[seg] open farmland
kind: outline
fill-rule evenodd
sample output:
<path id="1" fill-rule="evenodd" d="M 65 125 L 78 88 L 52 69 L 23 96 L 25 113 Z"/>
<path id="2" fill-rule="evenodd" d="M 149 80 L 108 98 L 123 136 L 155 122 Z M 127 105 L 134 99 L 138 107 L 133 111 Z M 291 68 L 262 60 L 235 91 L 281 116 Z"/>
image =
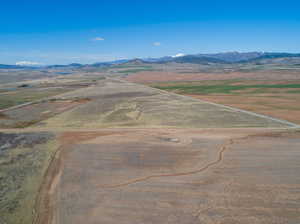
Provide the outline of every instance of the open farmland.
<path id="1" fill-rule="evenodd" d="M 134 73 L 123 78 L 131 82 L 142 83 L 160 89 L 193 97 L 198 99 L 234 107 L 286 120 L 300 124 L 300 74 L 297 66 L 259 65 L 236 65 L 219 67 L 213 66 L 208 67 L 197 65 L 193 65 L 189 67 L 175 65 L 173 68 L 169 65 L 165 66 L 161 72 L 146 72 Z"/>
<path id="2" fill-rule="evenodd" d="M 47 185 L 43 200 L 47 204 L 41 204 L 38 223 L 96 223 L 100 221 L 104 223 L 116 223 L 129 224 L 133 222 L 144 223 L 243 223 L 247 224 L 258 223 L 266 224 L 270 223 L 296 223 L 300 221 L 299 205 L 299 157 L 300 137 L 299 133 L 271 133 L 261 130 L 241 130 L 145 129 L 133 129 L 127 130 L 117 129 L 109 130 L 103 130 L 84 132 L 67 132 L 62 135 L 61 140 L 64 146 L 52 184 Z"/>
<path id="3" fill-rule="evenodd" d="M 141 1 L 74 1 L 2 0 L 0 19 L 0 224 L 300 224 L 300 12 L 300 1 L 229 1 L 225 0 L 207 1 Z"/>
<path id="4" fill-rule="evenodd" d="M 300 106 L 299 102 L 300 98 L 300 81 L 264 81 L 234 80 L 228 80 L 224 81 L 179 82 L 172 82 L 152 84 L 153 87 L 186 95 L 196 98 L 239 108 L 279 118 L 300 124 Z"/>
<path id="5" fill-rule="evenodd" d="M 42 127 L 65 127 L 88 128 L 123 127 L 171 127 L 194 128 L 236 127 L 288 127 L 288 124 L 248 113 L 235 110 L 235 109 L 209 103 L 178 95 L 160 91 L 156 89 L 114 79 L 107 79 L 98 82 L 98 85 L 84 89 L 64 94 L 59 97 L 66 100 L 81 97 L 90 99 L 86 103 L 51 118 L 47 119 L 36 125 Z"/>
<path id="6" fill-rule="evenodd" d="M 22 105 L 2 110 L 0 118 L 0 170 L 1 189 L 0 194 L 0 223 L 33 224 L 98 223 L 179 223 L 225 223 L 263 223 L 296 223 L 300 221 L 299 187 L 300 181 L 297 175 L 300 171 L 299 162 L 300 133 L 297 124 L 285 121 L 283 115 L 263 113 L 271 117 L 197 99 L 222 95 L 239 97 L 254 96 L 253 100 L 259 95 L 272 99 L 268 94 L 281 94 L 282 98 L 297 96 L 299 85 L 297 81 L 224 80 L 212 81 L 151 83 L 155 88 L 118 79 L 116 77 L 129 77 L 140 72 L 134 71 L 130 74 L 114 71 L 120 69 L 128 72 L 128 67 L 107 69 L 107 77 L 103 79 L 103 74 L 76 75 L 65 78 L 54 78 L 30 82 L 30 87 L 18 87 L 14 84 L 4 84 L 5 92 L 18 91 L 18 97 L 26 96 L 26 91 L 45 90 L 44 95 L 35 95 L 34 102 L 27 105 Z"/>
<path id="7" fill-rule="evenodd" d="M 54 89 L 42 90 L 31 89 L 21 90 L 17 89 L 13 91 L 2 92 L 0 98 L 0 109 L 4 109 L 7 108 L 21 104 L 39 100 L 48 97 L 54 96 L 66 92 L 66 90 L 62 88 L 55 89 L 54 87 Z"/>
<path id="8" fill-rule="evenodd" d="M 18 82 L 8 83 L 0 85 L 0 112 L 1 112 L 10 107 L 31 102 L 37 102 L 41 100 L 52 98 L 57 95 L 89 86 L 95 84 L 96 80 L 101 79 L 101 76 L 96 78 L 90 76 L 89 79 L 84 79 L 80 77 L 74 77 L 70 78 L 59 78 L 61 77 L 37 79 L 23 82 L 23 81 Z"/>
<path id="9" fill-rule="evenodd" d="M 224 71 L 224 69 L 215 71 L 213 70 L 208 72 L 200 70 L 201 71 L 188 71 L 187 69 L 173 68 L 164 67 L 162 71 L 147 71 L 136 73 L 131 74 L 123 78 L 130 82 L 145 83 L 147 84 L 152 83 L 166 82 L 183 81 L 204 81 L 227 80 L 262 80 L 260 81 L 271 80 L 277 81 L 284 80 L 282 81 L 291 80 L 300 80 L 299 70 L 279 70 L 255 71 L 251 70 L 247 71 L 233 70 Z"/>

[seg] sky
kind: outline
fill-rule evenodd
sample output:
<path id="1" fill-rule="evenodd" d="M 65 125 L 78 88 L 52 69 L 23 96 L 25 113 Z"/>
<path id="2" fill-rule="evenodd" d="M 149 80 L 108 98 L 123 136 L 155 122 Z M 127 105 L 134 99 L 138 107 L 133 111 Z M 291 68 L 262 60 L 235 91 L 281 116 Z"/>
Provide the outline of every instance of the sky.
<path id="1" fill-rule="evenodd" d="M 300 1 L 292 0 L 279 1 L 275 0 L 185 0 L 86 0 L 42 0 L 2 0 L 0 11 L 0 64 L 50 64 L 91 63 L 129 58 L 138 58 L 157 57 L 180 54 L 211 53 L 233 51 L 245 52 L 249 51 L 300 52 Z"/>

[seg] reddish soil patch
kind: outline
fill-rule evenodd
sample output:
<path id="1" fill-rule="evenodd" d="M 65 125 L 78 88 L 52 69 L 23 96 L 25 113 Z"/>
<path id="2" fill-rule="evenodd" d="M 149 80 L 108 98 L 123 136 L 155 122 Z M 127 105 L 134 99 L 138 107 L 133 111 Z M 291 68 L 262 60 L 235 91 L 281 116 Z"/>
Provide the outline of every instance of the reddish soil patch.
<path id="1" fill-rule="evenodd" d="M 48 104 L 52 104 L 55 105 L 55 111 L 53 112 L 64 112 L 77 106 L 81 104 L 88 103 L 86 102 L 92 101 L 88 98 L 78 98 L 80 99 L 68 100 L 57 100 L 48 102 Z"/>
<path id="2" fill-rule="evenodd" d="M 0 119 L 7 119 L 9 117 L 5 114 L 0 112 Z"/>
<path id="3" fill-rule="evenodd" d="M 105 136 L 114 134 L 117 132 L 113 132 L 105 131 L 101 132 L 95 131 L 97 132 L 65 132 L 61 135 L 59 139 L 63 146 L 68 146 L 66 145 L 81 143 L 79 142 L 90 140 L 97 137 L 101 136 Z"/>
<path id="4" fill-rule="evenodd" d="M 297 94 L 286 94 L 280 93 L 282 94 L 274 94 L 246 95 L 187 95 L 199 99 L 213 102 L 234 107 L 267 115 L 277 118 L 287 120 L 295 123 L 300 124 L 300 106 L 299 101 L 300 96 Z"/>
<path id="5" fill-rule="evenodd" d="M 300 80 L 299 72 L 289 71 L 273 71 L 269 71 L 249 72 L 243 72 L 221 73 L 187 73 L 165 72 L 158 72 L 146 71 L 133 74 L 130 75 L 125 78 L 128 81 L 140 83 L 164 82 L 175 81 L 190 81 L 213 80 L 226 80 L 235 79 L 258 80 Z"/>

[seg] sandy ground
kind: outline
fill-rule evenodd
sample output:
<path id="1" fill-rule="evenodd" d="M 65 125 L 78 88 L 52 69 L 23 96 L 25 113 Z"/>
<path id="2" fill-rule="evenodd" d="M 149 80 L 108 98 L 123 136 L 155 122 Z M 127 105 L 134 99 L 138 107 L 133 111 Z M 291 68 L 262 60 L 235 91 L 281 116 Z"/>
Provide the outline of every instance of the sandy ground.
<path id="1" fill-rule="evenodd" d="M 237 223 L 300 223 L 300 179 L 298 174 L 300 170 L 300 134 L 291 132 L 284 134 L 277 132 L 272 133 L 268 130 L 234 129 L 181 130 L 177 129 L 156 129 L 132 130 L 125 132 L 121 129 L 107 130 L 103 129 L 88 132 L 70 131 L 62 133 L 60 139 L 62 146 L 60 150 L 60 155 L 52 165 L 53 169 L 48 174 L 49 178 L 39 205 L 39 216 L 36 223 L 49 223 L 53 224 L 66 223 L 125 223 L 222 223 L 226 224 Z"/>

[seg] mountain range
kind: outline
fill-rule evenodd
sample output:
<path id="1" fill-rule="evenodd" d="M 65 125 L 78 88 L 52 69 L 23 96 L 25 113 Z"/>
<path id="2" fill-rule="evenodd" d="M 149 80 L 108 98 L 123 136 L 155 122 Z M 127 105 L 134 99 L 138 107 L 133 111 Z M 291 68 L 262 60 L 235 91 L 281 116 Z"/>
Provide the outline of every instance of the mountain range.
<path id="1" fill-rule="evenodd" d="M 296 53 L 262 52 L 224 52 L 226 53 L 204 54 L 193 54 L 185 55 L 179 54 L 179 56 L 168 56 L 157 58 L 146 58 L 126 59 L 118 60 L 107 62 L 102 62 L 91 64 L 84 64 L 74 63 L 67 65 L 50 65 L 42 67 L 47 68 L 53 69 L 58 68 L 70 68 L 93 67 L 105 67 L 114 65 L 118 64 L 129 63 L 173 63 L 182 63 L 205 64 L 226 64 L 245 63 L 266 64 L 270 64 L 274 63 L 279 64 L 300 64 L 300 53 Z M 14 65 L 10 65 L 0 64 L 0 69 L 23 69 L 28 68 L 32 69 L 41 67 Z"/>

